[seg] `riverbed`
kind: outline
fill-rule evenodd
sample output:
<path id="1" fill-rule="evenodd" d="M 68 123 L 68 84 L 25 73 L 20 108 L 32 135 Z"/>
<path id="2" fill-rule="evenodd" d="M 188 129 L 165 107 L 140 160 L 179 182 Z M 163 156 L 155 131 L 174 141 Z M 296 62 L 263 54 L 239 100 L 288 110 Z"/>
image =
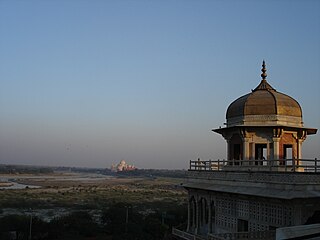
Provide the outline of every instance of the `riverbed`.
<path id="1" fill-rule="evenodd" d="M 32 185 L 23 184 L 15 182 L 15 180 L 13 179 L 5 178 L 1 178 L 0 181 L 0 189 L 18 189 L 35 188 L 40 188 L 40 186 Z"/>
<path id="2" fill-rule="evenodd" d="M 54 183 L 58 183 L 58 185 L 70 185 L 83 184 L 87 185 L 96 184 L 113 179 L 113 176 L 108 176 L 100 174 L 75 173 L 57 173 L 59 174 L 39 175 L 0 175 L 0 189 L 22 189 L 33 188 L 31 189 L 38 188 L 47 187 L 50 185 L 57 185 Z"/>

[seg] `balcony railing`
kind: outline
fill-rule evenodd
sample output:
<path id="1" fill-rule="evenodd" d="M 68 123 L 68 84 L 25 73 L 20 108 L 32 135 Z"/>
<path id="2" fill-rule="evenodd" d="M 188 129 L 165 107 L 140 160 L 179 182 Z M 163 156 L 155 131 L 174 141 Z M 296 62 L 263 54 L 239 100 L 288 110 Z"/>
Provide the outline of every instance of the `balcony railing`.
<path id="1" fill-rule="evenodd" d="M 271 240 L 275 239 L 276 234 L 275 230 L 264 231 L 248 232 L 237 232 L 229 233 L 213 234 L 209 234 L 205 236 L 202 236 L 198 235 L 174 228 L 172 230 L 172 234 L 182 239 L 189 240 L 243 240 L 247 239 L 256 240 L 260 239 L 261 240 Z"/>
<path id="2" fill-rule="evenodd" d="M 262 160 L 200 160 L 190 160 L 189 170 L 194 171 L 248 171 L 260 171 L 283 172 L 311 172 L 320 173 L 320 160 L 316 159 L 296 159 Z"/>
<path id="3" fill-rule="evenodd" d="M 209 234 L 208 239 L 211 240 L 240 240 L 247 239 L 256 240 L 260 239 L 267 240 L 271 240 L 275 239 L 276 233 L 276 231 L 274 230 L 268 230 L 270 231 L 266 231 L 246 232 L 236 232 L 232 233 L 214 234 Z"/>

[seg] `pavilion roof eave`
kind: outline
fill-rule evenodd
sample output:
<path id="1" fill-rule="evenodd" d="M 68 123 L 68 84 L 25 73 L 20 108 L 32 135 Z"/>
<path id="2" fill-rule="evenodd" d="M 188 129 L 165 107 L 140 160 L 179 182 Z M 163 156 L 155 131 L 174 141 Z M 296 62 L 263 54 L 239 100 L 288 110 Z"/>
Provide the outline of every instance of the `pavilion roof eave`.
<path id="1" fill-rule="evenodd" d="M 307 135 L 312 135 L 317 133 L 317 129 L 315 128 L 296 127 L 291 126 L 279 125 L 260 126 L 254 125 L 237 125 L 235 126 L 221 128 L 213 129 L 211 130 L 215 132 L 221 134 L 227 131 L 236 129 L 241 128 L 282 128 L 286 130 L 303 130 L 307 131 Z"/>

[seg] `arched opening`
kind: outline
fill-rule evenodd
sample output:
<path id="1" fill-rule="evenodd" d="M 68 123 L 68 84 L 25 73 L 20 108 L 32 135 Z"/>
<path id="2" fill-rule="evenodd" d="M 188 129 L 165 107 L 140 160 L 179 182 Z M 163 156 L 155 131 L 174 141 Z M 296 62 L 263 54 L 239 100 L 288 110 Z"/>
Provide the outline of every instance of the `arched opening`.
<path id="1" fill-rule="evenodd" d="M 283 158 L 286 159 L 293 159 L 293 148 L 292 144 L 284 144 L 283 149 Z"/>
<path id="2" fill-rule="evenodd" d="M 210 233 L 214 232 L 215 220 L 215 204 L 213 200 L 210 203 L 210 211 L 211 215 L 209 221 L 209 228 L 208 232 Z"/>
<path id="3" fill-rule="evenodd" d="M 255 165 L 263 165 L 263 160 L 266 160 L 267 158 L 267 144 L 255 144 L 255 160 L 257 160 L 259 161 L 255 161 Z"/>
<path id="4" fill-rule="evenodd" d="M 243 144 L 240 136 L 238 135 L 240 134 L 234 134 L 231 138 L 229 142 L 230 152 L 230 159 L 228 160 L 238 160 L 234 162 L 235 165 L 239 165 L 239 160 L 244 159 L 243 158 L 243 151 L 242 146 Z"/>
<path id="5" fill-rule="evenodd" d="M 196 226 L 196 216 L 197 212 L 196 205 L 196 201 L 194 197 L 192 196 L 189 200 L 189 227 L 190 229 L 194 229 Z"/>
<path id="6" fill-rule="evenodd" d="M 198 202 L 198 222 L 199 232 L 205 233 L 208 231 L 209 213 L 209 206 L 207 201 L 206 198 L 203 197 L 202 196 Z"/>

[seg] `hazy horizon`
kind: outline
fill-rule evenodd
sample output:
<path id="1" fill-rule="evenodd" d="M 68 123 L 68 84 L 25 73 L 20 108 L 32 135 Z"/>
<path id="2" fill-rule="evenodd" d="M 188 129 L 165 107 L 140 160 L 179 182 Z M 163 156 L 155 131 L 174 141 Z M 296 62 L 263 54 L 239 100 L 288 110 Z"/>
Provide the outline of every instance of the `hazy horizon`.
<path id="1" fill-rule="evenodd" d="M 261 66 L 263 58 L 267 65 L 267 81 L 278 91 L 289 95 L 298 101 L 302 108 L 305 127 L 320 128 L 320 13 L 320 1 L 184 1 L 125 1 L 86 1 L 31 1 L 0 1 L 0 164 L 13 164 L 107 168 L 123 159 L 139 168 L 187 169 L 190 159 L 226 159 L 226 143 L 223 137 L 211 131 L 224 125 L 226 110 L 230 103 L 239 97 L 248 93 L 260 83 Z M 303 145 L 302 158 L 320 158 L 320 133 L 307 137 Z"/>

